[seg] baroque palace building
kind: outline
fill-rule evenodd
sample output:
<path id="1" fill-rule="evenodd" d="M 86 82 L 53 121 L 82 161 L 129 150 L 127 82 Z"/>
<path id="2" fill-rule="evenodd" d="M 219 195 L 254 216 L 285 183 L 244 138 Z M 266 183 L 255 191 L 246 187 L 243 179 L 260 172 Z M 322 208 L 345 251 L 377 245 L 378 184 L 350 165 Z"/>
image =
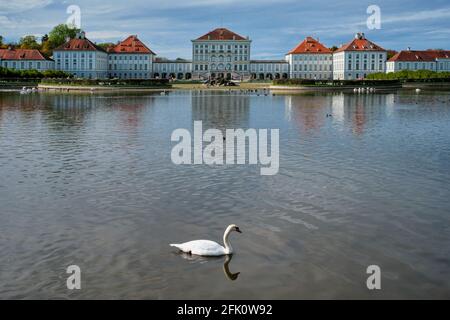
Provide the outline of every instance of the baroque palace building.
<path id="1" fill-rule="evenodd" d="M 250 79 L 250 64 L 251 40 L 247 37 L 243 37 L 225 28 L 218 28 L 192 41 L 193 59 L 192 63 L 193 67 L 193 79 L 219 78 Z"/>
<path id="2" fill-rule="evenodd" d="M 68 39 L 66 43 L 55 49 L 51 60 L 37 50 L 7 49 L 0 49 L 0 66 L 18 70 L 35 69 L 41 71 L 54 69 L 68 72 L 79 78 L 98 79 L 118 78 L 123 79 L 149 79 L 153 78 L 206 80 L 213 78 L 224 78 L 243 81 L 253 80 L 293 79 L 336 80 L 364 79 L 371 73 L 415 70 L 450 71 L 450 51 L 440 50 L 414 51 L 409 50 L 399 52 L 387 62 L 387 51 L 365 37 L 364 33 L 357 33 L 352 41 L 333 51 L 312 37 L 307 37 L 294 48 L 286 54 L 284 59 L 276 60 L 251 60 L 251 51 L 252 40 L 247 36 L 242 36 L 226 28 L 217 28 L 192 41 L 192 60 L 182 59 L 171 60 L 159 57 L 135 35 L 130 36 L 105 50 L 86 38 L 85 32 L 78 33 L 74 39 Z"/>

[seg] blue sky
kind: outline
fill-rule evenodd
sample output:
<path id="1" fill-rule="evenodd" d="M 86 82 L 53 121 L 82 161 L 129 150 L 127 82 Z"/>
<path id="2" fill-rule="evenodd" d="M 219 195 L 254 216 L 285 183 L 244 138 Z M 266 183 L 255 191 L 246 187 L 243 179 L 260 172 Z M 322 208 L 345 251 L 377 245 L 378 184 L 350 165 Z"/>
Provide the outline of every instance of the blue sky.
<path id="1" fill-rule="evenodd" d="M 68 17 L 66 10 L 69 5 L 78 5 L 81 9 L 81 23 L 89 38 L 97 42 L 115 42 L 131 34 L 136 34 L 153 50 L 160 56 L 172 58 L 180 57 L 191 58 L 191 40 L 219 26 L 224 26 L 244 36 L 248 35 L 252 40 L 252 59 L 271 58 L 279 59 L 305 37 L 310 35 L 318 38 L 327 46 L 338 46 L 351 40 L 355 32 L 362 31 L 370 39 L 385 48 L 400 50 L 409 47 L 416 49 L 439 48 L 450 49 L 450 2 L 446 0 L 361 1 L 285 0 L 128 0 L 123 1 L 75 0 L 0 0 L 0 34 L 9 41 L 17 41 L 21 36 L 29 34 L 42 35 L 48 32 L 54 25 L 65 22 Z M 366 8 L 373 3 L 381 8 L 381 30 L 368 30 L 366 24 L 367 17 Z"/>

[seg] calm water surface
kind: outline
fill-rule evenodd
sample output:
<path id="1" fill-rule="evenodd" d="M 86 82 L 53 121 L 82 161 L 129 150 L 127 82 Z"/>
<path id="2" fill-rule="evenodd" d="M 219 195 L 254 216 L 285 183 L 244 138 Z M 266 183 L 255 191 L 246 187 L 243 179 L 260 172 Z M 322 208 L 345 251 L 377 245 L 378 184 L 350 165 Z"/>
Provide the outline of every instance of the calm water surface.
<path id="1" fill-rule="evenodd" d="M 406 92 L 355 95 L 342 93 L 275 96 L 261 96 L 233 93 L 195 92 L 171 92 L 167 97 L 156 94 L 73 94 L 36 94 L 0 93 L 0 298 L 60 298 L 64 299 L 113 298 L 161 299 L 184 298 L 265 299 L 332 298 L 450 298 L 450 92 Z M 204 128 L 280 128 L 280 173 L 274 177 L 261 177 L 258 166 L 174 166 L 170 160 L 172 130 L 179 128 L 192 128 L 194 120 L 202 120 Z M 231 260 L 185 257 L 167 245 L 200 238 L 221 240 L 224 229 L 230 223 L 238 223 L 244 234 L 232 234 L 232 242 L 237 252 Z M 82 290 L 70 293 L 66 288 L 66 267 L 74 263 L 82 268 Z M 382 291 L 371 292 L 366 289 L 366 268 L 374 263 L 382 268 Z"/>

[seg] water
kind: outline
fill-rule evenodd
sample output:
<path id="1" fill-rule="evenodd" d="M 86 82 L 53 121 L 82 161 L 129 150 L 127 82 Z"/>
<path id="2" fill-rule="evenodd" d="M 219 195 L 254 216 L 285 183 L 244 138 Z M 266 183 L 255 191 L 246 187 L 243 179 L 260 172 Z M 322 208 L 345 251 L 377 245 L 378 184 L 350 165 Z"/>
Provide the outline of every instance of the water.
<path id="1" fill-rule="evenodd" d="M 192 91 L 171 93 L 167 96 L 156 94 L 36 94 L 0 93 L 0 298 L 77 299 L 101 298 L 174 299 L 224 299 L 377 298 L 450 298 L 450 93 L 442 92 L 417 94 L 411 91 L 376 94 L 321 94 L 266 96 Z M 170 158 L 172 130 L 179 128 L 192 128 L 194 120 L 202 120 L 204 128 L 280 128 L 280 173 L 274 177 L 260 176 L 259 166 L 174 166 Z M 237 252 L 225 266 L 226 258 L 198 258 L 181 255 L 167 245 L 202 238 L 220 241 L 225 227 L 231 223 L 239 224 L 243 234 L 232 234 L 232 243 Z M 74 263 L 82 269 L 82 291 L 69 291 L 66 287 L 66 268 Z M 366 286 L 366 267 L 376 264 L 382 268 L 382 291 L 369 291 Z"/>

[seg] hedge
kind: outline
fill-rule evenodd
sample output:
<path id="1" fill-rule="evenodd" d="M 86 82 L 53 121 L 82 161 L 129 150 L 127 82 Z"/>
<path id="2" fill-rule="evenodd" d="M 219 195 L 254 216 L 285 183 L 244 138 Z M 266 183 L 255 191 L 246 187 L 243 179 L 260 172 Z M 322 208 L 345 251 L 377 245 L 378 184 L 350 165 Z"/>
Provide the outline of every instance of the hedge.
<path id="1" fill-rule="evenodd" d="M 31 79 L 54 78 L 65 78 L 72 77 L 71 75 L 62 71 L 48 70 L 41 72 L 37 70 L 17 70 L 0 67 L 0 78 L 7 79 Z"/>
<path id="2" fill-rule="evenodd" d="M 62 85 L 85 86 L 145 86 L 149 87 L 154 86 L 169 86 L 169 79 L 106 79 L 44 79 L 40 82 L 43 84 L 52 85 Z"/>
<path id="3" fill-rule="evenodd" d="M 325 80 L 303 79 L 278 79 L 273 81 L 273 85 L 288 86 L 354 86 L 391 85 L 400 85 L 400 82 L 397 80 L 373 80 L 369 79 L 361 80 Z"/>
<path id="4" fill-rule="evenodd" d="M 430 82 L 428 81 L 437 82 L 446 82 L 450 81 L 450 72 L 438 72 L 427 70 L 418 70 L 414 71 L 410 70 L 404 70 L 395 72 L 387 73 L 379 73 L 369 74 L 367 78 L 375 80 L 400 80 L 408 82 Z"/>

